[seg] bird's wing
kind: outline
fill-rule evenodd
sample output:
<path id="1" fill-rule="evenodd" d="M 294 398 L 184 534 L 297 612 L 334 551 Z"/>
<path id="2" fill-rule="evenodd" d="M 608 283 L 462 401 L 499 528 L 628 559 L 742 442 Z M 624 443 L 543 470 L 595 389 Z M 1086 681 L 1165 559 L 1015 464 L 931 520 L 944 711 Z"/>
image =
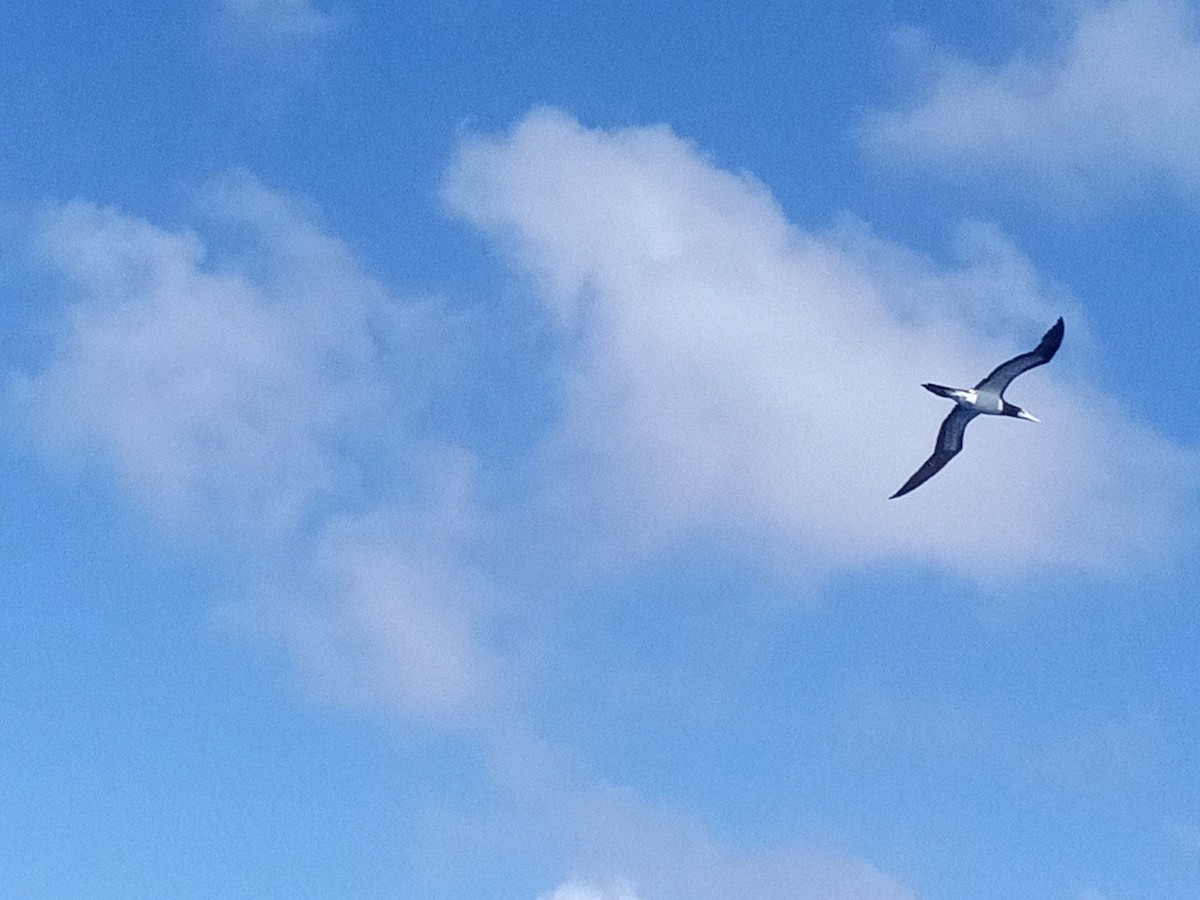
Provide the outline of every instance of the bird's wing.
<path id="1" fill-rule="evenodd" d="M 935 475 L 962 449 L 964 432 L 967 424 L 980 413 L 957 405 L 942 422 L 933 454 L 925 462 L 890 499 L 895 499 L 913 490 Z"/>
<path id="2" fill-rule="evenodd" d="M 1051 360 L 1061 345 L 1065 329 L 1061 316 L 1047 332 L 1034 350 L 1015 357 L 1000 365 L 974 387 L 978 390 L 992 391 L 1001 395 L 1014 378 L 1033 367 L 1045 364 Z"/>

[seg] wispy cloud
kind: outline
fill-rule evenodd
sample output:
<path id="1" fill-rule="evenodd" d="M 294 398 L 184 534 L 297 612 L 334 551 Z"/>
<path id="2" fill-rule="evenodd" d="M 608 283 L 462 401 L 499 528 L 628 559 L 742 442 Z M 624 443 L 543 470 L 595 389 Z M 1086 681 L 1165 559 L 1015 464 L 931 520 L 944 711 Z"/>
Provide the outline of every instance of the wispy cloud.
<path id="1" fill-rule="evenodd" d="M 459 555 L 459 525 L 437 511 L 395 509 L 327 522 L 304 556 L 291 560 L 295 568 L 290 574 L 276 574 L 265 607 L 266 626 L 291 647 L 309 685 L 324 699 L 369 712 L 380 712 L 447 728 L 471 731 L 499 726 L 511 712 L 508 687 L 511 671 L 485 637 L 498 605 L 496 589 Z M 282 586 L 291 588 L 283 597 L 277 596 Z M 429 533 L 417 533 L 424 524 Z"/>
<path id="2" fill-rule="evenodd" d="M 232 257 L 212 259 L 196 233 L 167 231 L 118 211 L 75 201 L 45 214 L 39 241 L 48 261 L 62 273 L 80 298 L 64 322 L 55 356 L 42 371 L 16 385 L 43 443 L 55 449 L 97 453 L 113 467 L 124 486 L 164 522 L 270 532 L 293 527 L 319 503 L 353 483 L 355 459 L 339 450 L 337 436 L 379 414 L 385 391 L 372 362 L 382 351 L 375 329 L 389 321 L 381 290 L 282 199 L 248 179 L 214 193 L 208 207 L 228 227 L 243 228 L 258 252 L 259 275 L 240 269 Z"/>
<path id="3" fill-rule="evenodd" d="M 1200 80 L 1200 42 L 1192 10 L 1181 0 L 1113 0 L 1105 3 L 1081 5 L 1078 17 L 1056 51 L 1039 57 L 1020 55 L 999 66 L 988 67 L 930 48 L 929 39 L 908 32 L 907 45 L 932 74 L 917 101 L 907 108 L 877 113 L 866 126 L 867 144 L 882 154 L 899 155 L 940 167 L 959 165 L 991 171 L 999 169 L 1034 176 L 1042 186 L 1054 185 L 1075 194 L 1122 189 L 1151 180 L 1164 182 L 1194 197 L 1200 188 L 1200 159 L 1194 150 L 1200 141 L 1200 97 L 1194 87 Z"/>
<path id="4" fill-rule="evenodd" d="M 234 173 L 209 187 L 201 202 L 207 233 L 167 230 L 114 209 L 76 202 L 48 210 L 40 221 L 38 243 L 46 261 L 61 274 L 75 299 L 61 323 L 53 353 L 39 371 L 13 379 L 10 395 L 35 438 L 55 457 L 110 471 L 127 494 L 173 534 L 241 560 L 255 583 L 269 583 L 268 624 L 291 644 L 314 679 L 340 698 L 378 703 L 425 716 L 456 716 L 482 691 L 486 654 L 474 639 L 475 622 L 461 606 L 471 594 L 469 570 L 455 559 L 456 537 L 470 528 L 473 461 L 465 451 L 420 438 L 410 420 L 424 386 L 415 370 L 434 367 L 427 340 L 436 329 L 425 304 L 395 298 L 318 227 L 302 203 L 266 188 L 248 174 Z"/>
<path id="5" fill-rule="evenodd" d="M 1111 803 L 1114 796 L 1140 794 L 1164 772 L 1167 742 L 1157 717 L 1147 711 L 1128 710 L 1099 721 L 1071 721 L 1062 716 L 1050 726 L 1018 725 L 959 696 L 901 694 L 875 682 L 853 685 L 841 700 L 841 719 L 829 739 L 846 759 L 858 758 L 863 766 L 875 771 L 893 765 L 914 774 L 923 770 L 947 773 L 967 763 L 1034 788 L 1039 796 L 1069 795 L 1077 800 L 1087 797 L 1098 806 Z"/>
<path id="6" fill-rule="evenodd" d="M 665 128 L 589 130 L 556 111 L 533 112 L 508 134 L 465 139 L 447 182 L 450 206 L 509 250 L 572 349 L 565 419 L 547 453 L 574 497 L 589 491 L 590 527 L 624 528 L 626 540 L 652 544 L 698 528 L 723 527 L 799 565 L 824 570 L 901 560 L 929 563 L 980 579 L 1026 578 L 1048 566 L 1107 573 L 1151 564 L 1180 546 L 1188 531 L 1199 459 L 1193 449 L 1174 446 L 1086 382 L 1072 363 L 1075 315 L 1062 358 L 1018 382 L 1013 398 L 1046 419 L 1043 427 L 990 419 L 972 426 L 967 449 L 939 479 L 902 502 L 885 499 L 928 454 L 945 408 L 919 390 L 921 381 L 972 384 L 991 366 L 1034 343 L 1064 305 L 1061 293 L 1043 285 L 1025 260 L 995 229 L 974 225 L 965 232 L 958 266 L 940 267 L 856 228 L 812 235 L 790 225 L 764 187 L 749 177 L 722 171 Z"/>
<path id="7" fill-rule="evenodd" d="M 227 22 L 237 32 L 248 38 L 268 38 L 276 40 L 296 40 L 307 41 L 328 36 L 344 28 L 347 21 L 344 15 L 321 8 L 310 0 L 219 0 L 220 8 Z"/>
<path id="8" fill-rule="evenodd" d="M 506 794 L 496 809 L 463 823 L 500 859 L 515 854 L 558 859 L 574 875 L 558 890 L 572 892 L 565 896 L 601 900 L 730 900 L 747 897 L 818 897 L 824 900 L 915 900 L 916 894 L 901 881 L 860 858 L 819 841 L 780 842 L 767 845 L 748 845 L 728 839 L 685 810 L 648 798 L 633 790 L 602 783 L 564 762 L 562 754 L 522 741 L 509 741 L 493 747 L 499 788 Z"/>
<path id="9" fill-rule="evenodd" d="M 543 895 L 539 900 L 638 900 L 638 895 L 631 885 L 619 881 L 609 887 L 600 887 L 577 881 L 571 881 L 560 886 L 551 893 Z"/>

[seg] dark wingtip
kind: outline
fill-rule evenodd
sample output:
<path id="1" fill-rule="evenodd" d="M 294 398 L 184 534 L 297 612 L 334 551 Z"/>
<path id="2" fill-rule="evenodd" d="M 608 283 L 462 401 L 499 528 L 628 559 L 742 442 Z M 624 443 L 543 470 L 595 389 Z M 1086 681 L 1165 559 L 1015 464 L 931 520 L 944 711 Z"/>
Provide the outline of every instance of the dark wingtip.
<path id="1" fill-rule="evenodd" d="M 1052 327 L 1047 331 L 1039 345 L 1038 350 L 1046 355 L 1048 359 L 1054 355 L 1062 343 L 1065 331 L 1064 319 L 1060 316 Z"/>

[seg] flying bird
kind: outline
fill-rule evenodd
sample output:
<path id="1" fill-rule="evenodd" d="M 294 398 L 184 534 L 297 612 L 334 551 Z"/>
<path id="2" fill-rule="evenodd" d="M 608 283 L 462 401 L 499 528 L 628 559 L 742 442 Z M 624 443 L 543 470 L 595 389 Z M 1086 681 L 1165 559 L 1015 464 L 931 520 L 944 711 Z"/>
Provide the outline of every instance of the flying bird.
<path id="1" fill-rule="evenodd" d="M 894 499 L 914 490 L 941 470 L 962 449 L 965 427 L 979 414 L 1010 416 L 1036 422 L 1041 421 L 1019 407 L 1004 401 L 1003 393 L 1017 376 L 1052 359 L 1062 343 L 1065 327 L 1061 316 L 1046 333 L 1034 350 L 1017 356 L 1000 365 L 972 389 L 956 389 L 934 384 L 922 384 L 924 388 L 940 396 L 954 400 L 956 404 L 941 425 L 933 453 L 924 463 L 890 499 Z"/>

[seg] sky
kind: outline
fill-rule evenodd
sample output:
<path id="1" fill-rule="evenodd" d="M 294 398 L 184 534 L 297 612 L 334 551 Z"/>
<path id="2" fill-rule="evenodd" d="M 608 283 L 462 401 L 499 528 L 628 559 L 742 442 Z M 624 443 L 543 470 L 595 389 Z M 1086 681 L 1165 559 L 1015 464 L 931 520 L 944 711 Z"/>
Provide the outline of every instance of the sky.
<path id="1" fill-rule="evenodd" d="M 764 2 L 743 10 L 719 3 L 245 0 L 17 2 L 0 8 L 0 760 L 0 896 L 27 898 L 428 898 L 432 900 L 1169 900 L 1200 895 L 1200 616 L 1200 403 L 1195 356 L 1200 328 L 1200 7 L 1183 0 Z M 927 456 L 947 405 L 920 384 L 968 385 L 1035 342 L 1062 315 L 1067 336 L 1053 363 L 1022 376 L 1007 397 L 1043 420 L 976 419 L 960 456 L 911 496 L 887 500 Z"/>

